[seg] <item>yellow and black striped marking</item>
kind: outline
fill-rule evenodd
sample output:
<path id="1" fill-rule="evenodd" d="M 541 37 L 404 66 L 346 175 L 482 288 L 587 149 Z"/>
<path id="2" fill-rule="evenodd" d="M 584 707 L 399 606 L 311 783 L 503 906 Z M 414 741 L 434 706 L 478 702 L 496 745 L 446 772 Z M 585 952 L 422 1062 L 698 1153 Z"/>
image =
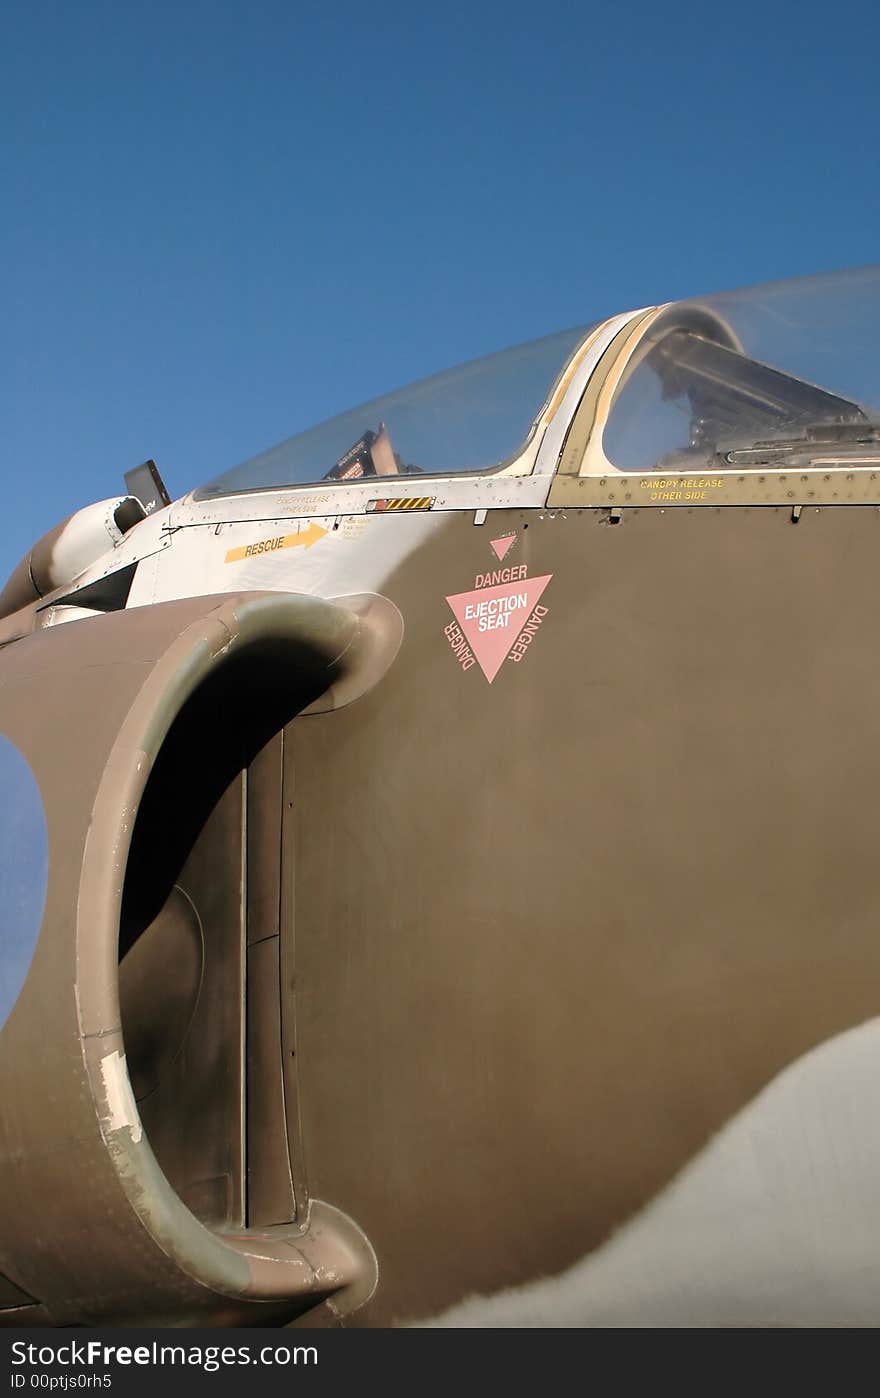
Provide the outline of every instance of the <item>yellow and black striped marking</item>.
<path id="1" fill-rule="evenodd" d="M 376 499 L 368 501 L 367 512 L 380 512 L 422 510 L 428 510 L 432 508 L 436 497 L 401 497 L 399 498 Z"/>

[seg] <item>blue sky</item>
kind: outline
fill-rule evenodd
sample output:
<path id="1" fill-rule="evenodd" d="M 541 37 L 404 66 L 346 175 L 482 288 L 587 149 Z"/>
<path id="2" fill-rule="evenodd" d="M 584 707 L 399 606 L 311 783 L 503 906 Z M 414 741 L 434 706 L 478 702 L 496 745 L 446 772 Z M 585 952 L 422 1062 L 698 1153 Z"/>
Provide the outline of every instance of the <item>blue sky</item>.
<path id="1" fill-rule="evenodd" d="M 791 275 L 880 261 L 878 11 L 870 3 L 606 4 L 573 3 L 319 4 L 298 0 L 134 5 L 7 0 L 0 15 L 3 206 L 0 232 L 4 527 L 0 539 L 0 572 L 5 574 L 36 536 L 80 504 L 122 491 L 122 471 L 153 455 L 175 496 L 288 435 L 359 401 L 462 360 L 631 306 Z"/>

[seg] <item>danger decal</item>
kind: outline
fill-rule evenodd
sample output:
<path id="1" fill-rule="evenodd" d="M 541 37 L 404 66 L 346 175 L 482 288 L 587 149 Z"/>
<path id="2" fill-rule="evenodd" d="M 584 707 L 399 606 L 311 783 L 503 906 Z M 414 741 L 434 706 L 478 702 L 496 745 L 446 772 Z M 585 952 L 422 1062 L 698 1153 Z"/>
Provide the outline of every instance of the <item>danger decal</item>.
<path id="1" fill-rule="evenodd" d="M 489 684 L 493 682 L 505 661 L 518 664 L 524 658 L 549 609 L 540 602 L 553 574 L 529 578 L 527 564 L 520 564 L 477 574 L 472 589 L 445 597 L 455 619 L 443 631 L 462 671 L 478 663 Z M 491 547 L 500 561 L 516 538 L 515 534 L 500 540 L 491 541 Z"/>
<path id="2" fill-rule="evenodd" d="M 503 560 L 510 548 L 516 542 L 516 532 L 491 541 L 491 547 L 499 561 Z"/>

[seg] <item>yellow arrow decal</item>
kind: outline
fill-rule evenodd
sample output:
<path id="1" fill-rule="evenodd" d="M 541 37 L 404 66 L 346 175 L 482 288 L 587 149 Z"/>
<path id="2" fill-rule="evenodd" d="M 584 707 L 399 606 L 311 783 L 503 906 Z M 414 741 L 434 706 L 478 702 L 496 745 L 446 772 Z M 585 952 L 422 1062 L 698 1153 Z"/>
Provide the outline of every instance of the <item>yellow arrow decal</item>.
<path id="1" fill-rule="evenodd" d="M 327 534 L 327 530 L 312 522 L 306 528 L 287 535 L 274 537 L 229 550 L 225 557 L 225 562 L 229 563 L 270 553 L 283 549 L 301 546 L 309 549 Z"/>

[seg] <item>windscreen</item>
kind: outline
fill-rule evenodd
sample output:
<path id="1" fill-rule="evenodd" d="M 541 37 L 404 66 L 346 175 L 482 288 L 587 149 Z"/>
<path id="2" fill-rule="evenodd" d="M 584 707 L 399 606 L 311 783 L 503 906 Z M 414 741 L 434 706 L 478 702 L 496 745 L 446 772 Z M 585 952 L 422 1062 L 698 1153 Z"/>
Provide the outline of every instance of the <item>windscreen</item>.
<path id="1" fill-rule="evenodd" d="M 807 458 L 817 443 L 875 441 L 880 413 L 880 267 L 773 284 L 674 304 L 656 322 L 615 396 L 603 438 L 604 455 L 620 470 L 635 470 L 739 467 L 766 459 L 783 445 Z"/>
<path id="2" fill-rule="evenodd" d="M 555 334 L 463 365 L 368 402 L 297 435 L 222 474 L 195 493 L 197 500 L 256 490 L 281 489 L 295 485 L 349 483 L 366 477 L 479 472 L 501 466 L 515 457 L 523 447 L 555 383 L 575 349 L 590 331 L 586 326 Z"/>

